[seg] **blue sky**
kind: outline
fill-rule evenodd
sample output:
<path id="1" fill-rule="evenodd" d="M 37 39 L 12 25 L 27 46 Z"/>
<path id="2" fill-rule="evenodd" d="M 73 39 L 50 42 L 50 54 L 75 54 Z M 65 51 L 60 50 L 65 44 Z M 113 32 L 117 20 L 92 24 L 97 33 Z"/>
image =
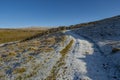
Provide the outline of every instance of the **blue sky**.
<path id="1" fill-rule="evenodd" d="M 17 28 L 21 27 L 38 26 L 55 26 L 68 25 L 75 24 L 92 21 L 98 20 L 104 18 L 110 17 L 118 15 L 120 15 L 120 0 L 0 0 L 0 28 Z"/>

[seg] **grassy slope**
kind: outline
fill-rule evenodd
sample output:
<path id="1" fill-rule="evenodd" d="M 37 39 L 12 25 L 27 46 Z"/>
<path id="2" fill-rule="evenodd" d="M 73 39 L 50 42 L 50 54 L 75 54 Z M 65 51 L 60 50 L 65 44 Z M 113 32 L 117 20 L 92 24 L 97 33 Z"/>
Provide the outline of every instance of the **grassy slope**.
<path id="1" fill-rule="evenodd" d="M 45 30 L 39 30 L 41 29 L 37 30 L 33 29 L 34 30 L 30 29 L 31 30 L 27 29 L 0 29 L 0 43 L 4 43 L 13 41 L 22 40 L 26 38 L 37 34 L 42 32 L 43 31 Z"/>

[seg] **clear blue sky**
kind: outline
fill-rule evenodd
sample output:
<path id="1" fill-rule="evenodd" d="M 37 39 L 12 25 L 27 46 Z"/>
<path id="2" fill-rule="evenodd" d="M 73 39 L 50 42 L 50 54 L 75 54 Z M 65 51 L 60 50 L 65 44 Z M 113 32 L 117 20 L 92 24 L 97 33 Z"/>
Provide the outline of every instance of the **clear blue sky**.
<path id="1" fill-rule="evenodd" d="M 80 23 L 92 21 L 102 19 L 102 18 L 111 17 L 116 15 L 120 15 L 120 0 L 0 0 L 0 28 L 13 28 L 20 27 L 37 26 L 51 26 L 68 25 Z"/>

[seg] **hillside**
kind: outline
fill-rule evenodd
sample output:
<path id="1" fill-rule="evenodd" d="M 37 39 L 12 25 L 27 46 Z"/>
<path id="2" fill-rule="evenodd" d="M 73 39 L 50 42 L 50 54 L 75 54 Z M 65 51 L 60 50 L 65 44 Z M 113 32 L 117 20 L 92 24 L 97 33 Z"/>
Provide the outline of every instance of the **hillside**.
<path id="1" fill-rule="evenodd" d="M 14 42 L 10 44 L 2 44 L 0 47 L 0 79 L 3 80 L 120 80 L 120 57 L 119 59 L 120 53 L 120 16 L 116 16 L 116 17 L 109 18 L 98 21 L 88 23 L 73 25 L 69 27 L 54 28 L 50 29 L 45 32 L 36 35 L 26 39 L 20 42 Z"/>
<path id="2" fill-rule="evenodd" d="M 22 28 L 20 29 L 0 29 L 0 44 L 3 43 L 11 42 L 13 41 L 17 41 L 20 40 L 18 41 L 25 39 L 25 38 L 33 36 L 46 30 L 48 29 L 46 28 Z"/>
<path id="3" fill-rule="evenodd" d="M 94 43 L 101 53 L 101 54 L 105 56 L 105 62 L 104 60 L 105 64 L 104 65 L 107 71 L 107 73 L 110 79 L 108 80 L 120 80 L 120 57 L 119 59 L 120 53 L 120 16 L 115 16 L 117 17 L 114 17 L 102 20 L 95 22 L 95 24 L 93 25 L 81 27 L 81 28 L 74 30 L 70 31 L 72 32 L 87 39 L 89 41 L 93 43 Z M 95 80 L 97 79 L 92 79 Z M 106 80 L 108 79 L 103 79 Z"/>

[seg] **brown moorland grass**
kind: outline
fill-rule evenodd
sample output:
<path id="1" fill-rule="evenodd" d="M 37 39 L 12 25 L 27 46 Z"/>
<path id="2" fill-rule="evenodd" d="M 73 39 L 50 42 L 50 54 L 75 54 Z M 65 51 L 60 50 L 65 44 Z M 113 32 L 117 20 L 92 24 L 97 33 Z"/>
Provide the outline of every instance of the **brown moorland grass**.
<path id="1" fill-rule="evenodd" d="M 0 44 L 3 43 L 15 41 L 22 40 L 28 37 L 30 37 L 40 33 L 46 30 L 42 30 L 38 29 L 39 30 L 32 29 L 34 30 L 30 29 L 0 29 Z"/>

